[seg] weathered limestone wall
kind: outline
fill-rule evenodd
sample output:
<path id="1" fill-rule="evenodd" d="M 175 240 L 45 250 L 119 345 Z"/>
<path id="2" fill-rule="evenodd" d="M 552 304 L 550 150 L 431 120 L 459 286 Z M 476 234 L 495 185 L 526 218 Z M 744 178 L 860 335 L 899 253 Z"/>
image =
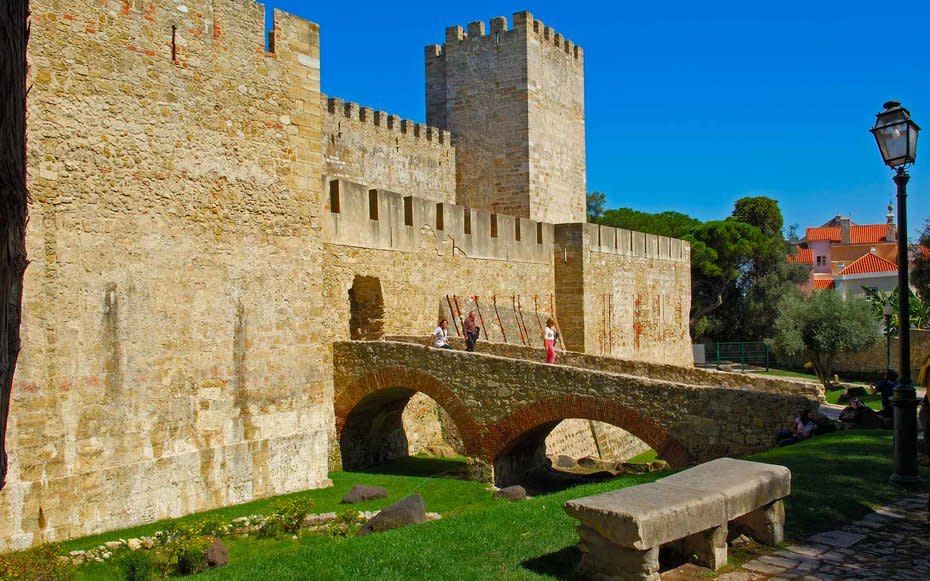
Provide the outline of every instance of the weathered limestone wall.
<path id="1" fill-rule="evenodd" d="M 445 203 L 455 203 L 455 151 L 450 132 L 417 123 L 339 99 L 323 97 L 323 133 L 324 173 L 332 178 L 344 179 L 376 188 Z"/>
<path id="2" fill-rule="evenodd" d="M 514 27 L 525 19 L 525 27 L 530 32 L 527 36 L 528 93 L 530 138 L 529 145 L 530 191 L 530 218 L 558 223 L 586 221 L 586 176 L 583 53 L 581 48 L 528 13 L 514 15 Z"/>
<path id="3" fill-rule="evenodd" d="M 327 427 L 332 424 L 330 363 L 317 329 L 323 313 L 321 239 L 319 231 L 321 144 L 318 27 L 314 24 L 276 11 L 272 54 L 265 51 L 263 6 L 244 0 L 129 2 L 113 0 L 34 0 L 30 48 L 29 141 L 31 219 L 27 236 L 30 258 L 24 297 L 23 350 L 17 372 L 9 427 L 10 481 L 0 495 L 0 551 L 112 529 L 326 484 Z"/>
<path id="4" fill-rule="evenodd" d="M 585 222 L 585 154 L 582 50 L 525 11 L 514 14 L 512 30 L 503 16 L 492 19 L 489 33 L 481 21 L 470 23 L 466 31 L 458 25 L 446 29 L 445 44 L 426 47 L 427 123 L 451 131 L 456 141 L 457 203 L 550 223 Z"/>
<path id="5" fill-rule="evenodd" d="M 561 224 L 556 226 L 555 266 L 556 288 L 556 307 L 566 346 L 570 350 L 635 360 L 691 366 L 692 356 L 688 327 L 688 315 L 690 308 L 690 247 L 685 241 L 591 224 Z"/>
<path id="6" fill-rule="evenodd" d="M 331 313 L 327 319 L 328 335 L 338 340 L 348 338 L 351 315 L 349 292 L 357 276 L 377 278 L 380 282 L 384 304 L 383 333 L 387 335 L 419 335 L 424 343 L 435 327 L 439 316 L 449 318 L 449 336 L 457 335 L 444 297 L 458 295 L 463 313 L 473 308 L 473 296 L 477 296 L 489 331 L 502 339 L 494 323 L 492 296 L 497 295 L 508 341 L 519 341 L 512 304 L 514 296 L 521 295 L 526 310 L 533 296 L 548 297 L 554 293 L 552 263 L 552 226 L 521 219 L 521 240 L 516 240 L 514 218 L 468 210 L 469 227 L 466 235 L 465 208 L 378 191 L 369 192 L 366 188 L 339 180 L 339 212 L 329 216 L 324 249 L 324 296 Z M 535 317 L 527 320 L 528 313 L 523 316 L 527 326 L 536 326 Z M 491 236 L 493 219 L 497 221 L 497 236 Z M 369 218 L 375 206 L 378 220 Z M 548 307 L 540 310 L 544 321 Z M 536 233 L 543 237 L 537 243 Z"/>
<path id="7" fill-rule="evenodd" d="M 546 456 L 565 455 L 577 459 L 588 457 L 599 458 L 606 461 L 622 462 L 650 449 L 649 445 L 625 430 L 605 423 L 589 420 L 570 419 L 560 422 L 545 439 Z"/>
<path id="8" fill-rule="evenodd" d="M 842 375 L 843 373 L 869 375 L 878 377 L 884 374 L 887 362 L 887 348 L 886 341 L 883 336 L 882 339 L 868 349 L 854 354 L 842 354 L 836 357 L 834 364 L 834 371 Z M 910 334 L 911 348 L 911 363 L 913 371 L 913 379 L 916 383 L 918 377 L 918 371 L 923 364 L 930 356 L 930 331 L 913 329 Z M 899 369 L 899 354 L 898 337 L 891 337 L 891 368 Z M 797 361 L 798 365 L 803 365 L 804 361 Z"/>

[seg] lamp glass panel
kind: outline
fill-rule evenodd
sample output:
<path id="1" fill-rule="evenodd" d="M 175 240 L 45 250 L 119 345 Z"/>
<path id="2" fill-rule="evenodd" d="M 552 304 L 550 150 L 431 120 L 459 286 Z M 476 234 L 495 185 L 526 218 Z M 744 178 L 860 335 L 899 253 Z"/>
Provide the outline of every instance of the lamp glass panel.
<path id="1" fill-rule="evenodd" d="M 909 134 L 910 149 L 909 154 L 911 162 L 916 159 L 917 152 L 917 148 L 918 136 L 919 131 L 915 123 L 910 123 L 908 128 Z"/>
<path id="2" fill-rule="evenodd" d="M 906 159 L 908 152 L 908 128 L 906 122 L 891 125 L 887 125 L 877 128 L 876 135 L 882 156 L 886 163 L 890 164 L 897 161 Z"/>

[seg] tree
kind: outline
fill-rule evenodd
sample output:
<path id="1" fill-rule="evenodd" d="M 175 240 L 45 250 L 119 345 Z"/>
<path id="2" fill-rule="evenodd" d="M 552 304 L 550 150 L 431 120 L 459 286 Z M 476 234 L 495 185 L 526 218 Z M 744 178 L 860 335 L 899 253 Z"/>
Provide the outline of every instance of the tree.
<path id="1" fill-rule="evenodd" d="M 680 212 L 668 211 L 654 214 L 635 210 L 628 208 L 620 208 L 603 212 L 598 222 L 603 225 L 675 238 L 684 238 L 696 227 L 702 223 L 698 220 Z"/>
<path id="2" fill-rule="evenodd" d="M 783 219 L 776 200 L 763 196 L 756 197 L 743 197 L 736 201 L 730 218 L 755 226 L 767 237 L 772 238 L 780 235 L 783 227 Z"/>
<path id="3" fill-rule="evenodd" d="M 787 296 L 779 303 L 779 311 L 774 323 L 774 336 L 770 343 L 777 354 L 791 356 L 802 355 L 809 359 L 818 378 L 825 387 L 832 378 L 834 358 L 839 354 L 863 350 L 880 339 L 879 326 L 869 305 L 863 298 L 853 297 L 844 300 L 834 291 L 818 291 L 809 297 Z"/>
<path id="4" fill-rule="evenodd" d="M 930 220 L 926 220 L 924 224 L 922 231 L 919 237 L 918 244 L 914 249 L 914 253 L 910 273 L 910 283 L 922 300 L 926 302 L 930 302 Z"/>
<path id="5" fill-rule="evenodd" d="M 703 223 L 692 229 L 691 233 L 684 238 L 691 243 L 692 275 L 692 309 L 689 322 L 693 332 L 700 320 L 724 305 L 728 290 L 734 287 L 738 280 L 750 267 L 755 257 L 766 250 L 769 242 L 759 229 L 751 225 L 735 220 L 722 220 Z"/>
<path id="6" fill-rule="evenodd" d="M 12 383 L 20 347 L 20 329 L 22 302 L 23 276 L 27 265 L 25 239 L 27 216 L 26 158 L 26 87 L 27 69 L 26 50 L 29 32 L 28 19 L 28 0 L 6 0 L 0 8 L 0 490 L 5 484 L 8 463 L 5 441 L 6 429 L 12 391 Z"/>
<path id="7" fill-rule="evenodd" d="M 586 197 L 587 217 L 587 221 L 591 223 L 596 223 L 601 215 L 603 214 L 606 202 L 606 195 L 602 192 L 589 192 Z"/>

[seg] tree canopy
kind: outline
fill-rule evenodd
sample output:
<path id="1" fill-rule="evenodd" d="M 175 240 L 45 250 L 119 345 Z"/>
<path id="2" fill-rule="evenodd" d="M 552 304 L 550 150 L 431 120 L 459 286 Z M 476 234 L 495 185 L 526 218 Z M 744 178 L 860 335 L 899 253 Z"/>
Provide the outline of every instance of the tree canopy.
<path id="1" fill-rule="evenodd" d="M 922 300 L 926 302 L 930 303 L 930 219 L 924 223 L 914 254 L 910 274 L 910 283 Z"/>
<path id="2" fill-rule="evenodd" d="M 880 339 L 879 325 L 869 304 L 861 297 L 850 297 L 845 300 L 834 291 L 819 291 L 808 297 L 793 295 L 786 296 L 779 304 L 774 324 L 774 335 L 770 343 L 777 354 L 791 357 L 801 355 L 809 359 L 818 378 L 826 386 L 831 379 L 834 359 L 838 354 L 859 351 L 868 347 Z"/>
<path id="3" fill-rule="evenodd" d="M 692 310 L 690 314 L 691 335 L 695 338 L 705 336 L 717 340 L 760 340 L 770 336 L 778 302 L 784 295 L 801 293 L 796 286 L 806 281 L 809 271 L 806 266 L 787 263 L 782 215 L 776 200 L 762 196 L 740 198 L 735 203 L 731 215 L 722 220 L 703 222 L 680 212 L 647 213 L 628 208 L 605 210 L 596 221 L 600 224 L 688 240 L 691 244 L 692 280 Z"/>
<path id="4" fill-rule="evenodd" d="M 606 195 L 602 192 L 588 192 L 586 198 L 586 210 L 588 222 L 597 222 L 599 217 L 603 214 L 606 203 Z"/>

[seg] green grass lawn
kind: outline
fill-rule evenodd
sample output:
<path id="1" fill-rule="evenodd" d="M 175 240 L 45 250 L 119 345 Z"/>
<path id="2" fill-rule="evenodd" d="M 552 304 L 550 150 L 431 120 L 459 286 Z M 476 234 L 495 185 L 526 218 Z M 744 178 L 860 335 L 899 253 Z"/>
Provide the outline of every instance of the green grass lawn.
<path id="1" fill-rule="evenodd" d="M 764 375 L 791 378 L 802 379 L 810 381 L 818 382 L 816 375 L 812 373 L 784 370 L 771 368 L 767 371 L 763 371 L 755 372 L 759 375 Z"/>
<path id="2" fill-rule="evenodd" d="M 878 394 L 872 394 L 870 389 L 866 386 L 866 391 L 867 395 L 858 398 L 866 404 L 866 405 L 874 410 L 879 411 L 882 409 L 881 396 Z M 825 393 L 827 403 L 843 405 L 848 405 L 839 403 L 839 399 L 845 392 L 844 388 L 837 390 L 827 390 Z"/>
<path id="3" fill-rule="evenodd" d="M 390 465 L 380 473 L 333 473 L 334 488 L 300 493 L 315 498 L 315 511 L 340 511 L 339 498 L 355 483 L 385 485 L 391 492 L 391 498 L 358 506 L 362 509 L 379 508 L 409 494 L 423 494 L 428 510 L 443 513 L 443 520 L 361 538 L 334 538 L 307 534 L 298 539 L 269 540 L 225 538 L 230 552 L 230 565 L 197 577 L 204 579 L 398 579 L 522 579 L 567 578 L 577 562 L 575 522 L 560 507 L 567 500 L 653 480 L 662 474 L 624 476 L 607 482 L 588 484 L 515 504 L 496 500 L 483 484 L 428 475 L 461 468 L 462 460 L 426 460 L 414 458 Z M 793 472 L 792 494 L 787 501 L 787 536 L 797 542 L 818 531 L 834 528 L 843 522 L 860 518 L 874 506 L 887 502 L 901 492 L 890 483 L 892 436 L 889 431 L 848 431 L 813 438 L 798 444 L 753 455 L 749 459 L 788 466 Z M 134 537 L 160 528 L 158 524 L 69 542 L 67 548 L 92 546 L 106 539 Z M 119 579 L 114 564 L 107 563 L 81 566 L 78 579 Z M 268 500 L 211 512 L 227 519 L 268 509 Z M 201 513 L 184 520 L 197 520 L 207 516 Z"/>

